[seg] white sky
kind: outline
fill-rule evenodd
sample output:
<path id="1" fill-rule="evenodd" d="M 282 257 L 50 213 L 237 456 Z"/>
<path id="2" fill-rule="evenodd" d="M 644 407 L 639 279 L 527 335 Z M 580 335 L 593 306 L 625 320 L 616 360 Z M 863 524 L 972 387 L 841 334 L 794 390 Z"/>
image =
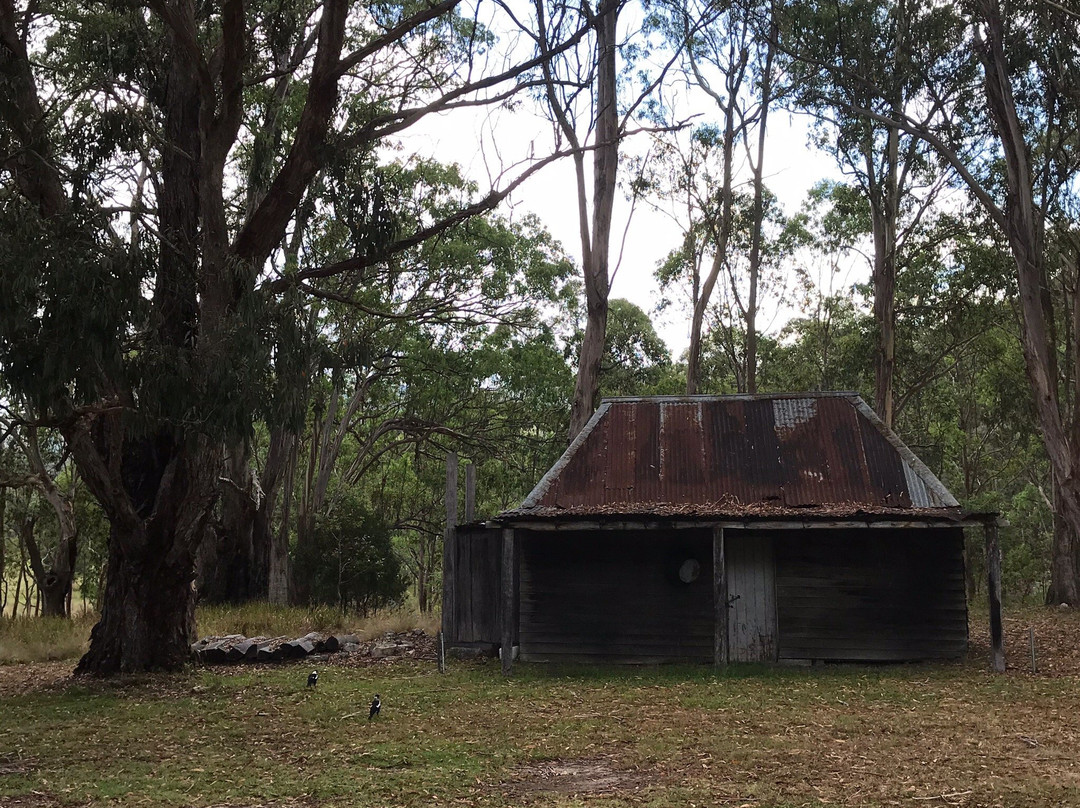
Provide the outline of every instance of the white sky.
<path id="1" fill-rule="evenodd" d="M 531 154 L 538 159 L 548 154 L 552 143 L 551 124 L 524 102 L 512 112 L 503 109 L 482 111 L 472 115 L 431 116 L 408 130 L 401 140 L 405 152 L 460 164 L 466 176 L 476 181 L 481 194 L 497 183 L 500 173 L 508 179 L 518 174 Z M 614 278 L 610 296 L 629 299 L 654 317 L 654 325 L 677 357 L 689 343 L 689 320 L 676 306 L 659 316 L 654 311 L 660 295 L 653 273 L 659 261 L 679 243 L 681 231 L 669 218 L 639 204 L 627 229 L 630 204 L 620 192 L 616 200 L 611 251 L 614 270 L 624 232 L 626 236 L 620 264 Z M 790 215 L 798 211 L 810 187 L 823 178 L 840 178 L 833 159 L 807 145 L 809 120 L 774 109 L 770 115 L 765 165 L 766 183 Z M 500 211 L 505 215 L 528 211 L 536 214 L 580 266 L 580 242 L 576 190 L 572 162 L 567 158 L 542 170 L 511 196 Z M 694 125 L 718 120 L 716 108 L 708 98 L 700 99 L 700 109 L 689 109 L 685 114 L 698 113 Z M 792 314 L 781 310 L 761 312 L 762 329 L 777 330 Z M 622 153 L 640 152 L 647 148 L 648 135 L 637 135 L 623 142 Z"/>

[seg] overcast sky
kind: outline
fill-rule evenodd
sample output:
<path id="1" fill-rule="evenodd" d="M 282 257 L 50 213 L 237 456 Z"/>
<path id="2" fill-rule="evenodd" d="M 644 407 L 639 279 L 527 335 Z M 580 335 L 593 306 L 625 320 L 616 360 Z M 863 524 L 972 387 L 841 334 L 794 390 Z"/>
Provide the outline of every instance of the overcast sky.
<path id="1" fill-rule="evenodd" d="M 531 154 L 540 159 L 551 147 L 551 124 L 524 105 L 513 111 L 486 111 L 472 116 L 430 116 L 401 139 L 406 152 L 460 164 L 466 175 L 476 181 L 483 194 L 501 172 L 513 177 L 517 165 Z M 610 295 L 629 299 L 654 316 L 655 327 L 677 357 L 689 343 L 689 319 L 678 309 L 655 315 L 659 292 L 653 273 L 659 261 L 679 243 L 681 231 L 669 218 L 639 204 L 627 228 L 630 204 L 621 192 L 616 200 L 612 244 L 613 265 L 621 250 L 621 260 Z M 765 166 L 767 187 L 776 194 L 789 215 L 798 211 L 810 187 L 823 178 L 839 176 L 832 158 L 807 145 L 808 119 L 775 109 L 770 116 Z M 526 182 L 500 209 L 504 215 L 528 211 L 534 212 L 580 266 L 581 254 L 573 163 L 568 158 L 546 168 Z M 762 311 L 762 330 L 778 329 L 790 314 L 783 311 Z M 642 152 L 648 147 L 647 135 L 636 135 L 623 143 L 623 153 Z M 706 98 L 697 112 L 696 124 L 717 120 L 716 108 Z"/>

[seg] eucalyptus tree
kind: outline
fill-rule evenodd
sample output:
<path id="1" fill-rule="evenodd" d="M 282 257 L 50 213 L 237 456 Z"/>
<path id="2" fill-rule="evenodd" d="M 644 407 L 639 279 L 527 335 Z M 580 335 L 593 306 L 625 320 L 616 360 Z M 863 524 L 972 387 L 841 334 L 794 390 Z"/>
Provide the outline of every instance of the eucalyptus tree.
<path id="1" fill-rule="evenodd" d="M 774 2 L 712 4 L 695 0 L 670 0 L 655 5 L 650 21 L 680 55 L 680 69 L 690 97 L 701 95 L 714 105 L 719 121 L 699 126 L 683 159 L 683 177 L 676 177 L 666 195 L 685 196 L 691 188 L 707 186 L 706 194 L 692 193 L 702 227 L 689 220 L 682 223 L 687 239 L 704 239 L 708 267 L 693 264 L 694 288 L 687 367 L 686 392 L 695 393 L 700 385 L 700 364 L 706 316 L 715 290 L 725 268 L 730 269 L 729 256 L 738 187 L 744 183 L 750 186 L 751 212 L 745 283 L 748 293 L 741 308 L 745 326 L 745 352 L 749 358 L 744 382 L 750 393 L 756 390 L 758 290 L 762 263 L 767 191 L 764 182 L 768 115 L 777 98 L 784 92 L 784 82 L 775 59 Z M 716 172 L 708 182 L 693 175 L 703 167 L 694 165 L 694 146 L 706 144 L 716 161 Z M 744 177 L 742 165 L 748 168 L 749 178 Z"/>
<path id="2" fill-rule="evenodd" d="M 610 301 L 609 319 L 604 356 L 601 366 L 601 393 L 605 396 L 633 396 L 657 393 L 671 364 L 670 350 L 656 332 L 652 321 L 646 312 L 628 300 L 616 298 Z"/>
<path id="3" fill-rule="evenodd" d="M 1069 343 L 1065 355 L 1071 364 L 1060 373 L 1053 307 L 1048 292 L 1052 264 L 1062 262 L 1076 279 L 1077 252 L 1067 235 L 1075 230 L 1075 197 L 1080 168 L 1080 55 L 1075 34 L 1080 15 L 1064 6 L 1040 3 L 1000 3 L 996 0 L 977 0 L 970 19 L 972 43 L 983 72 L 984 119 L 1004 166 L 1005 188 L 998 187 L 995 174 L 981 181 L 970 171 L 960 172 L 970 189 L 1005 236 L 1015 260 L 1025 366 L 1054 479 L 1056 511 L 1064 524 L 1055 534 L 1048 599 L 1080 605 L 1080 480 L 1078 474 L 1080 408 L 1073 387 L 1080 376 L 1080 329 L 1065 330 Z M 930 141 L 951 161 L 958 157 L 940 141 Z M 1080 295 L 1073 295 L 1074 305 L 1065 320 L 1075 324 Z M 1059 237 L 1047 244 L 1047 227 Z"/>
<path id="4" fill-rule="evenodd" d="M 325 300 L 322 330 L 329 339 L 311 375 L 318 386 L 310 431 L 300 443 L 306 455 L 297 498 L 297 546 L 305 545 L 318 514 L 334 508 L 348 490 L 364 486 L 367 476 L 377 474 L 383 457 L 412 452 L 441 460 L 451 448 L 468 456 L 495 454 L 499 444 L 512 442 L 522 420 L 533 418 L 503 398 L 504 358 L 490 346 L 491 340 L 536 330 L 547 310 L 559 311 L 576 289 L 567 286 L 572 265 L 534 218 L 512 223 L 495 216 L 477 217 L 411 250 L 398 254 L 384 272 L 372 272 L 362 290 L 339 284 L 334 297 L 351 297 L 351 305 Z M 412 199 L 398 207 L 421 219 L 461 191 L 462 181 L 455 171 L 428 163 L 395 173 L 411 177 L 397 180 Z M 392 521 L 393 529 L 405 530 L 412 513 Z M 339 209 L 335 221 L 347 215 Z"/>
<path id="5" fill-rule="evenodd" d="M 302 267 L 283 258 L 305 204 L 319 206 L 309 193 L 329 150 L 373 155 L 427 114 L 507 101 L 529 81 L 524 73 L 552 56 L 548 51 L 516 62 L 490 50 L 492 37 L 477 20 L 457 13 L 459 2 L 362 5 L 340 0 L 296 5 L 294 23 L 282 26 L 281 6 L 158 0 L 123 7 L 100 3 L 47 5 L 1 0 L 0 5 L 0 144 L 3 190 L 0 196 L 0 359 L 7 382 L 33 402 L 42 422 L 59 428 L 86 484 L 110 518 L 109 571 L 100 619 L 78 671 L 97 674 L 178 666 L 186 661 L 193 620 L 194 557 L 217 501 L 225 444 L 250 432 L 255 416 L 296 425 L 302 417 L 303 325 L 307 298 L 324 280 L 350 274 L 362 284 L 363 271 L 496 203 L 549 156 L 438 221 L 410 222 L 402 233 L 382 230 L 379 200 L 369 196 L 367 238 L 355 254 L 327 265 Z M 249 151 L 262 149 L 261 178 L 253 184 L 243 171 Z M 342 114 L 341 98 L 352 94 L 368 99 L 355 113 Z M 572 46 L 585 33 L 574 31 L 554 48 Z M 278 138 L 274 116 L 292 115 Z M 269 148 L 255 134 L 271 132 Z"/>
<path id="6" fill-rule="evenodd" d="M 660 307 L 687 308 L 691 321 L 691 341 L 687 356 L 688 366 L 693 358 L 695 329 L 698 333 L 698 370 L 687 368 L 687 378 L 695 381 L 683 389 L 696 392 L 710 388 L 704 376 L 717 377 L 715 364 L 722 353 L 738 392 L 758 391 L 758 314 L 761 303 L 768 295 L 779 301 L 786 283 L 786 266 L 804 239 L 799 219 L 789 219 L 768 187 L 754 185 L 749 192 L 735 192 L 726 202 L 717 200 L 717 169 L 724 173 L 722 156 L 717 167 L 718 131 L 708 126 L 695 132 L 687 151 L 660 149 L 658 159 L 653 159 L 654 170 L 667 171 L 667 179 L 653 182 L 654 193 L 673 202 L 678 195 L 682 208 L 676 215 L 684 229 L 680 245 L 666 255 L 654 271 L 663 295 Z M 701 368 L 705 352 L 712 352 L 708 375 Z"/>
<path id="7" fill-rule="evenodd" d="M 912 250 L 905 242 L 950 179 L 948 165 L 932 158 L 933 150 L 919 138 L 872 117 L 852 112 L 855 108 L 869 110 L 886 119 L 908 114 L 928 121 L 941 113 L 943 105 L 956 103 L 956 96 L 939 94 L 938 86 L 946 74 L 955 85 L 970 80 L 971 64 L 955 59 L 955 13 L 951 6 L 917 0 L 884 3 L 877 0 L 848 0 L 831 4 L 799 2 L 785 6 L 780 40 L 799 57 L 789 64 L 793 82 L 792 104 L 817 118 L 816 144 L 833 154 L 840 168 L 866 199 L 869 212 L 869 228 L 873 246 L 872 281 L 876 338 L 874 403 L 879 416 L 890 426 L 894 421 L 897 334 L 896 301 L 897 277 Z"/>
<path id="8" fill-rule="evenodd" d="M 921 140 L 945 163 L 982 208 L 1013 256 L 1026 373 L 1032 392 L 1036 417 L 1053 474 L 1055 508 L 1065 527 L 1055 536 L 1049 597 L 1059 602 L 1080 603 L 1080 571 L 1077 564 L 1077 538 L 1080 534 L 1080 479 L 1077 474 L 1077 411 L 1064 380 L 1076 377 L 1075 368 L 1061 368 L 1059 338 L 1076 341 L 1076 332 L 1057 328 L 1051 278 L 1053 267 L 1066 257 L 1046 235 L 1069 228 L 1080 155 L 1075 145 L 1080 127 L 1080 55 L 1076 47 L 1077 12 L 1063 4 L 1028 1 L 976 0 L 968 5 L 935 9 L 956 17 L 946 30 L 944 57 L 928 52 L 921 61 L 928 94 L 923 104 L 906 108 L 880 108 L 851 97 L 844 104 L 849 113 Z M 844 67 L 825 62 L 813 52 L 788 45 L 789 51 L 818 70 L 836 76 Z M 1078 352 L 1071 348 L 1063 352 L 1075 363 Z M 911 38 L 912 50 L 924 47 L 922 41 Z"/>
<path id="9" fill-rule="evenodd" d="M 9 417 L 15 417 L 18 422 L 5 424 L 8 418 L 0 417 L 0 428 L 7 427 L 8 439 L 14 450 L 0 469 L 0 489 L 23 488 L 47 505 L 55 521 L 54 530 L 43 531 L 36 516 L 31 518 L 31 523 L 19 536 L 37 589 L 40 595 L 43 616 L 70 617 L 70 604 L 79 548 L 79 537 L 74 504 L 76 480 L 58 434 L 29 423 L 29 418 L 15 416 L 5 407 Z M 50 534 L 55 538 L 46 545 L 41 540 L 41 533 Z M 20 462 L 16 465 L 10 457 L 17 452 Z"/>
<path id="10" fill-rule="evenodd" d="M 553 42 L 567 31 L 586 26 L 592 34 L 579 48 L 568 52 L 564 58 L 545 61 L 542 67 L 544 101 L 551 117 L 556 141 L 567 143 L 572 148 L 586 306 L 586 325 L 580 349 L 568 438 L 572 440 L 591 417 L 594 408 L 607 323 L 610 282 L 610 248 L 613 210 L 616 196 L 619 145 L 622 134 L 617 98 L 618 19 L 626 0 L 600 0 L 595 10 L 587 1 L 578 6 L 559 1 L 534 0 L 536 51 L 549 51 Z M 591 217 L 586 165 L 588 147 L 592 160 Z"/>
<path id="11" fill-rule="evenodd" d="M 647 40 L 648 30 L 632 19 L 629 33 L 620 30 L 620 15 L 643 13 L 625 0 L 602 0 L 594 7 L 589 1 L 533 0 L 535 49 L 540 53 L 551 51 L 554 43 L 565 39 L 569 31 L 587 29 L 591 36 L 542 65 L 540 97 L 551 122 L 555 143 L 572 152 L 585 299 L 586 322 L 578 356 L 568 439 L 572 440 L 589 420 L 595 407 L 608 318 L 608 299 L 612 278 L 611 242 L 621 144 L 633 132 L 629 125 L 638 117 L 650 117 L 646 109 L 657 102 L 656 95 L 679 52 L 678 45 L 662 53 L 662 62 L 650 64 L 645 56 L 653 53 Z M 591 156 L 591 190 L 589 194 L 588 162 Z"/>

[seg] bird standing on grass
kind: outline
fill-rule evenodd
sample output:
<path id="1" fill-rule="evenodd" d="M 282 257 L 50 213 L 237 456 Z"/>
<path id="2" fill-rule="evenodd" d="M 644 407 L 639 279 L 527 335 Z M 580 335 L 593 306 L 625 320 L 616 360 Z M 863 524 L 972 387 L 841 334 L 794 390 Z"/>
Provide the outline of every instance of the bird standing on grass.
<path id="1" fill-rule="evenodd" d="M 380 696 L 376 694 L 370 705 L 369 717 L 369 721 L 380 714 L 381 707 Z"/>
<path id="2" fill-rule="evenodd" d="M 316 687 L 318 682 L 318 674 L 317 670 L 313 670 L 308 676 L 307 681 L 307 687 Z"/>

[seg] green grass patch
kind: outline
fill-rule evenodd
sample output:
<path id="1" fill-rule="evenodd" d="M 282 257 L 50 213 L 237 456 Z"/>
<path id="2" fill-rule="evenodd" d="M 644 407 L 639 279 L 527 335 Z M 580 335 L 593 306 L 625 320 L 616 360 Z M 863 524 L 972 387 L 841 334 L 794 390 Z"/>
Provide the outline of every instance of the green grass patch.
<path id="1" fill-rule="evenodd" d="M 759 806 L 1080 805 L 1080 690 L 1074 677 L 991 676 L 980 663 L 961 666 L 839 667 L 791 669 L 733 667 L 720 674 L 705 666 L 552 668 L 521 664 L 507 681 L 495 663 L 456 663 L 442 676 L 429 663 L 401 662 L 391 665 L 323 666 L 317 691 L 304 687 L 309 664 L 194 670 L 186 674 L 61 683 L 32 693 L 0 697 L 0 804 L 116 806 L 329 806 L 335 808 L 386 808 L 390 806 L 605 806 L 742 805 Z M 368 722 L 367 705 L 375 691 L 383 698 L 383 718 Z"/>

